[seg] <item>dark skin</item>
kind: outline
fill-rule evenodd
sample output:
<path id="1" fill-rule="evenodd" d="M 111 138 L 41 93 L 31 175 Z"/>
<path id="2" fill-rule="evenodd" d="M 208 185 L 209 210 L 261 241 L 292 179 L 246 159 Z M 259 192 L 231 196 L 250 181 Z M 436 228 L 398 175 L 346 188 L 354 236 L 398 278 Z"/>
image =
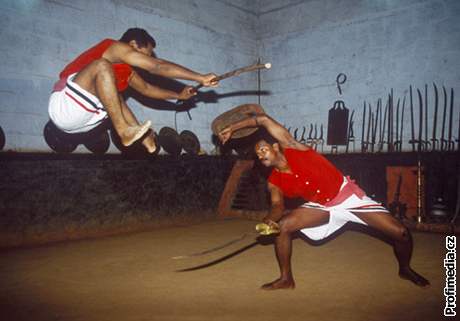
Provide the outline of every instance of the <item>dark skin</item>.
<path id="1" fill-rule="evenodd" d="M 177 64 L 153 57 L 153 47 L 150 43 L 145 46 L 140 46 L 133 40 L 127 44 L 122 42 L 115 42 L 103 53 L 102 58 L 91 63 L 79 72 L 74 79 L 77 84 L 99 98 L 106 110 L 120 138 L 123 145 L 128 146 L 135 142 L 138 138 L 144 137 L 142 143 L 149 153 L 153 153 L 156 149 L 155 141 L 151 129 L 150 134 L 146 135 L 150 127 L 150 121 L 140 124 L 119 93 L 116 87 L 116 80 L 112 68 L 112 63 L 123 63 L 143 69 L 153 74 L 160 75 L 165 77 L 195 81 L 207 87 L 214 87 L 218 85 L 215 73 L 200 74 Z M 152 85 L 144 81 L 134 70 L 130 75 L 128 85 L 146 97 L 157 99 L 175 99 L 186 100 L 197 94 L 191 86 L 187 86 L 179 93 L 163 89 Z"/>
<path id="2" fill-rule="evenodd" d="M 280 277 L 273 281 L 263 285 L 262 290 L 290 289 L 296 288 L 291 266 L 292 238 L 293 233 L 304 228 L 319 226 L 328 222 L 330 213 L 320 209 L 298 208 L 289 212 L 285 212 L 283 192 L 275 185 L 268 183 L 268 187 L 271 197 L 271 208 L 270 212 L 263 221 L 273 227 L 279 228 L 280 232 L 275 239 L 275 252 L 280 270 Z M 278 142 L 272 145 L 263 140 L 256 143 L 255 151 L 259 160 L 264 166 L 271 167 L 283 173 L 292 173 L 283 152 L 285 148 L 308 150 L 310 147 L 297 142 L 284 127 L 265 114 L 260 114 L 235 123 L 224 129 L 218 134 L 222 143 L 227 142 L 235 131 L 243 128 L 263 126 Z M 399 277 L 408 280 L 421 287 L 428 286 L 430 282 L 410 268 L 410 261 L 413 247 L 412 240 L 409 230 L 387 212 L 380 212 L 364 213 L 352 212 L 371 227 L 381 232 L 390 238 L 393 244 L 393 249 L 399 265 Z"/>

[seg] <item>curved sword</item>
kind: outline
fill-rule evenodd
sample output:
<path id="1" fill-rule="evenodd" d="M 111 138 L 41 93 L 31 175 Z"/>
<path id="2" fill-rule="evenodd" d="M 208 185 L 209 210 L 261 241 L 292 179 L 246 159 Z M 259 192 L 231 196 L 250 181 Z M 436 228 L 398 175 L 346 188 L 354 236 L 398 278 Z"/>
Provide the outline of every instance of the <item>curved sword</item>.
<path id="1" fill-rule="evenodd" d="M 447 150 L 452 151 L 450 150 L 454 150 L 455 146 L 454 142 L 452 139 L 452 127 L 453 117 L 454 93 L 453 88 L 451 88 L 450 97 L 450 102 L 449 121 L 448 137 L 447 144 Z"/>
<path id="2" fill-rule="evenodd" d="M 447 142 L 445 138 L 445 127 L 447 111 L 447 93 L 445 88 L 443 85 L 444 104 L 443 111 L 443 115 L 441 133 L 441 140 L 440 138 L 441 151 L 444 151 L 446 148 Z"/>
<path id="3" fill-rule="evenodd" d="M 433 123 L 432 140 L 431 138 L 432 144 L 432 151 L 435 151 L 437 148 L 439 144 L 439 140 L 436 138 L 437 134 L 437 122 L 438 104 L 438 100 L 439 96 L 438 93 L 438 89 L 435 83 L 433 83 L 434 90 L 435 96 L 435 107 L 433 117 Z"/>

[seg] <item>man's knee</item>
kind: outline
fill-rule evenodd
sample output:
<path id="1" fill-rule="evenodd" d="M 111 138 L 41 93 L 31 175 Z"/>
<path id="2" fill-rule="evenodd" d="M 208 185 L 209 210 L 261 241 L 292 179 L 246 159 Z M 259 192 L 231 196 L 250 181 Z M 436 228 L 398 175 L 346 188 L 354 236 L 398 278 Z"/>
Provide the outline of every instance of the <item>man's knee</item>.
<path id="1" fill-rule="evenodd" d="M 280 220 L 278 224 L 279 224 L 279 229 L 281 234 L 284 234 L 288 233 L 288 234 L 293 232 L 291 228 L 290 229 L 289 219 L 285 218 L 284 218 Z"/>
<path id="2" fill-rule="evenodd" d="M 100 58 L 92 62 L 93 67 L 95 68 L 98 73 L 103 72 L 108 72 L 112 73 L 112 65 L 108 60 L 104 58 Z"/>
<path id="3" fill-rule="evenodd" d="M 401 224 L 395 230 L 395 238 L 399 241 L 409 241 L 410 237 L 410 233 L 407 227 L 406 227 Z"/>

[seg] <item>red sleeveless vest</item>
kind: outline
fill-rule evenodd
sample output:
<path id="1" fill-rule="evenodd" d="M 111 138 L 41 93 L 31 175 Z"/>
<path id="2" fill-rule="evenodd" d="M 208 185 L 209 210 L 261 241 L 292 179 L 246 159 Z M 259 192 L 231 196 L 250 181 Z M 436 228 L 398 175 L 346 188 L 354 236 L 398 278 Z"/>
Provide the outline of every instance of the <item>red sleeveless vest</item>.
<path id="1" fill-rule="evenodd" d="M 293 149 L 285 149 L 284 154 L 293 173 L 282 173 L 275 169 L 273 169 L 268 181 L 280 188 L 284 195 L 288 197 L 300 197 L 307 201 L 310 201 L 322 204 L 326 203 L 333 199 L 338 193 L 343 181 L 343 174 L 331 163 L 323 156 L 312 149 L 304 151 Z"/>
<path id="2" fill-rule="evenodd" d="M 62 90 L 65 86 L 67 79 L 70 75 L 78 72 L 95 60 L 100 59 L 104 53 L 116 40 L 110 39 L 105 39 L 96 45 L 81 54 L 64 68 L 59 75 L 60 80 L 55 84 L 53 90 L 58 91 Z M 112 64 L 116 80 L 116 83 L 118 91 L 124 91 L 128 86 L 129 78 L 132 72 L 132 68 L 130 65 L 123 63 L 115 63 Z"/>

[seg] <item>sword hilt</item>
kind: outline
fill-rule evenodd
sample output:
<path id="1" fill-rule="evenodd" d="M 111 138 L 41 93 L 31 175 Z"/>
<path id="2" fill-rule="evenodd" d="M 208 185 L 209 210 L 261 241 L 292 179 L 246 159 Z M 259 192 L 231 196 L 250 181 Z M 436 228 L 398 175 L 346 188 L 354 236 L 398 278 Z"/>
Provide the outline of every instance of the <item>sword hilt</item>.
<path id="1" fill-rule="evenodd" d="M 280 232 L 279 227 L 273 227 L 265 223 L 258 223 L 255 228 L 257 232 L 261 235 L 268 235 L 277 234 Z"/>
<path id="2" fill-rule="evenodd" d="M 448 144 L 448 140 L 447 140 L 443 138 L 440 141 L 440 145 L 441 151 L 443 151 L 447 150 Z"/>
<path id="3" fill-rule="evenodd" d="M 432 149 L 430 150 L 434 151 L 438 148 L 436 147 L 439 147 L 439 140 L 435 138 L 432 138 L 431 140 L 432 142 L 431 147 L 432 145 Z"/>

